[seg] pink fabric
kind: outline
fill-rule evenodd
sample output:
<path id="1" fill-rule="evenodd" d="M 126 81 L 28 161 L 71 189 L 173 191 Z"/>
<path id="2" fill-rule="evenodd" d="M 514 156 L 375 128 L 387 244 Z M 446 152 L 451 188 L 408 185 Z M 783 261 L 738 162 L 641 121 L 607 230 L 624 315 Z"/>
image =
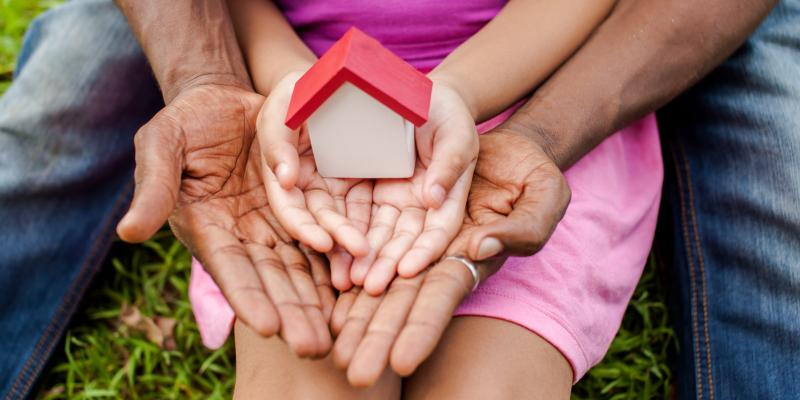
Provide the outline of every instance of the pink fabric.
<path id="1" fill-rule="evenodd" d="M 457 311 L 455 315 L 475 315 L 501 319 L 520 325 L 536 333 L 559 349 L 572 366 L 575 382 L 602 358 L 618 329 L 625 309 L 643 269 L 653 239 L 663 176 L 660 147 L 654 115 L 649 116 L 612 136 L 565 172 L 574 196 L 565 216 L 546 246 L 536 256 L 509 259 L 503 267 L 469 296 Z M 279 0 L 279 4 L 287 17 L 309 47 L 320 55 L 353 24 L 374 37 L 420 70 L 426 71 L 433 68 L 456 47 L 476 32 L 502 8 L 504 0 L 467 0 L 440 2 L 425 0 L 384 0 L 377 2 L 361 0 Z M 233 313 L 218 288 L 198 263 L 194 261 L 190 289 L 190 297 L 204 344 L 212 348 L 221 346 L 229 334 L 233 320 Z M 511 109 L 501 115 L 480 125 L 482 133 L 509 117 Z"/>
<path id="2" fill-rule="evenodd" d="M 475 315 L 501 319 L 515 323 L 535 332 L 559 349 L 572 365 L 575 382 L 592 366 L 601 360 L 619 328 L 623 314 L 642 272 L 653 241 L 663 178 L 663 169 L 655 115 L 649 116 L 608 138 L 565 173 L 572 192 L 572 199 L 565 216 L 544 248 L 534 256 L 509 259 L 497 273 L 488 279 L 462 303 L 454 315 Z"/>
<path id="3" fill-rule="evenodd" d="M 320 56 L 351 27 L 355 26 L 379 41 L 390 50 L 420 70 L 429 71 L 441 62 L 449 53 L 479 30 L 497 14 L 505 4 L 507 0 L 469 0 L 447 1 L 417 0 L 277 0 L 276 2 L 288 20 L 311 50 Z"/>
<path id="4" fill-rule="evenodd" d="M 189 298 L 203 344 L 210 349 L 217 349 L 225 343 L 234 323 L 235 315 L 233 310 L 230 306 L 219 288 L 197 259 L 192 258 L 192 268 L 189 289 Z"/>

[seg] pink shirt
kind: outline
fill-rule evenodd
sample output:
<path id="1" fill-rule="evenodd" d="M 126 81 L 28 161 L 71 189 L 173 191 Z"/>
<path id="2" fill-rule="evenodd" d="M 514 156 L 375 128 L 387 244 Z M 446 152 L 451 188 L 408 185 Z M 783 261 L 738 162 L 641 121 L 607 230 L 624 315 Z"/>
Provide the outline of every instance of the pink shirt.
<path id="1" fill-rule="evenodd" d="M 455 315 L 475 315 L 505 320 L 522 326 L 539 335 L 559 349 L 572 366 L 576 382 L 593 365 L 600 361 L 618 330 L 624 311 L 645 264 L 653 238 L 663 175 L 659 139 L 654 116 L 650 116 L 611 136 L 565 173 L 573 194 L 567 213 L 546 246 L 533 257 L 513 258 L 469 296 Z M 420 70 L 428 71 L 493 18 L 506 2 L 501 0 L 465 0 L 451 1 L 415 0 L 277 0 L 287 18 L 310 48 L 319 56 L 351 26 L 355 26 L 381 41 L 384 45 Z M 233 320 L 233 313 L 216 286 L 199 264 L 194 262 L 190 296 L 204 343 L 212 347 L 223 345 Z M 495 125 L 511 113 L 506 111 L 491 123 Z M 483 132 L 492 126 L 481 126 Z"/>
<path id="2" fill-rule="evenodd" d="M 497 14 L 505 4 L 505 0 L 466 0 L 448 1 L 426 0 L 277 0 L 276 4 L 282 9 L 287 19 L 307 45 L 320 56 L 353 25 L 380 41 L 383 45 L 420 70 L 429 71 L 441 62 L 450 52 L 477 32 Z"/>

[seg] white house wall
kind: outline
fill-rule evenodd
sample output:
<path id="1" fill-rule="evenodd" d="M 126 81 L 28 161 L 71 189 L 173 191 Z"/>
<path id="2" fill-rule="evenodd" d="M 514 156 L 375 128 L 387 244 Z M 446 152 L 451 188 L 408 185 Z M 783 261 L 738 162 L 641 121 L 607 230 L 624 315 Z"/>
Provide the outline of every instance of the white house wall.
<path id="1" fill-rule="evenodd" d="M 326 177 L 369 178 L 393 178 L 408 177 L 412 175 L 415 161 L 414 128 L 412 124 L 390 109 L 350 83 L 345 83 L 314 112 L 307 122 L 318 171 Z"/>

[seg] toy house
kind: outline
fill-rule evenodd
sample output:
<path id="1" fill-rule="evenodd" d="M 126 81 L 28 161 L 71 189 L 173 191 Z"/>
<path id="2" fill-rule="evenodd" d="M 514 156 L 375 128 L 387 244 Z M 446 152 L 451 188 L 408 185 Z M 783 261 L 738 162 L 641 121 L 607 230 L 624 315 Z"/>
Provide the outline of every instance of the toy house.
<path id="1" fill-rule="evenodd" d="M 285 123 L 293 130 L 306 123 L 318 171 L 324 177 L 351 178 L 404 178 L 413 175 L 416 155 L 414 128 L 427 122 L 432 83 L 426 76 L 384 47 L 376 40 L 355 28 L 350 28 L 295 84 Z"/>

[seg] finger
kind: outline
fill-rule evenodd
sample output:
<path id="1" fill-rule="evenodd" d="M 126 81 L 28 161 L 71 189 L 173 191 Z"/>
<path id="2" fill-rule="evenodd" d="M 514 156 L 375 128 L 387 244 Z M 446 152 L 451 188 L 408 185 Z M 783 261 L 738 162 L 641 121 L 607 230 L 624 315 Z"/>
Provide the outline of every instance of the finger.
<path id="1" fill-rule="evenodd" d="M 180 132 L 159 113 L 147 124 L 138 131 L 135 137 L 136 158 L 135 177 L 135 191 L 130 208 L 117 226 L 117 232 L 120 238 L 127 242 L 142 242 L 148 239 L 163 226 L 175 207 L 178 195 L 182 170 L 184 145 Z"/>
<path id="2" fill-rule="evenodd" d="M 423 282 L 405 325 L 397 338 L 391 351 L 390 363 L 394 371 L 403 376 L 409 376 L 432 352 L 439 341 L 450 320 L 455 309 L 470 291 L 473 285 L 473 279 L 470 273 L 461 263 L 451 260 L 444 260 L 427 272 Z"/>
<path id="3" fill-rule="evenodd" d="M 424 200 L 429 208 L 439 208 L 444 202 L 449 192 L 467 169 L 476 161 L 478 153 L 478 142 L 476 129 L 474 124 L 462 123 L 453 123 L 440 126 L 434 134 L 432 154 L 430 163 L 425 174 L 424 186 Z"/>
<path id="4" fill-rule="evenodd" d="M 282 81 L 273 91 L 264 104 L 257 121 L 257 132 L 262 155 L 267 165 L 274 173 L 282 188 L 288 190 L 295 186 L 299 175 L 299 167 L 298 144 L 300 131 L 294 131 L 286 126 L 284 122 L 291 96 L 291 88 Z"/>
<path id="5" fill-rule="evenodd" d="M 370 251 L 366 256 L 357 258 L 353 262 L 351 269 L 351 275 L 350 279 L 357 285 L 362 285 L 369 269 L 379 253 L 385 245 L 391 238 L 401 212 L 395 207 L 388 205 L 382 205 L 377 210 L 371 222 L 367 235 L 367 239 L 370 247 Z"/>
<path id="6" fill-rule="evenodd" d="M 332 315 L 334 306 L 336 302 L 336 295 L 332 284 L 330 271 L 326 262 L 325 257 L 301 245 L 301 249 L 309 261 L 311 269 L 311 275 L 318 293 L 322 308 L 322 312 L 326 322 L 330 322 Z"/>
<path id="7" fill-rule="evenodd" d="M 335 202 L 336 210 L 341 214 L 346 214 L 348 219 L 364 234 L 367 229 L 367 224 L 370 218 L 372 203 L 372 181 L 364 181 L 353 186 L 348 190 L 345 197 L 335 196 Z M 332 252 L 328 254 L 334 286 L 341 291 L 345 291 L 352 287 L 353 283 L 350 278 L 350 273 L 353 257 L 342 246 L 336 245 Z"/>
<path id="8" fill-rule="evenodd" d="M 358 228 L 345 216 L 337 210 L 336 204 L 332 196 L 324 190 L 311 188 L 305 191 L 305 196 L 308 207 L 316 221 L 333 237 L 335 241 L 346 249 L 351 254 L 355 256 L 363 256 L 369 253 L 369 244 L 363 232 Z"/>
<path id="9" fill-rule="evenodd" d="M 273 213 L 281 226 L 293 237 L 317 251 L 323 253 L 330 251 L 333 246 L 333 239 L 317 222 L 307 207 L 303 192 L 295 187 L 289 190 L 284 189 L 279 185 L 275 176 L 269 168 L 262 168 L 268 200 Z"/>
<path id="10" fill-rule="evenodd" d="M 362 290 L 356 298 L 347 315 L 335 342 L 333 348 L 333 361 L 335 365 L 343 369 L 347 368 L 358 345 L 365 333 L 368 325 L 374 314 L 381 302 L 382 296 L 372 296 Z"/>
<path id="11" fill-rule="evenodd" d="M 345 213 L 347 217 L 362 233 L 366 234 L 369 227 L 372 207 L 372 197 L 373 181 L 363 181 L 351 188 L 348 192 L 345 199 L 346 212 Z"/>
<path id="12" fill-rule="evenodd" d="M 279 255 L 267 247 L 255 244 L 249 244 L 245 248 L 253 261 L 261 281 L 275 306 L 281 321 L 281 335 L 292 351 L 300 357 L 307 357 L 315 355 L 317 350 L 317 338 L 312 324 L 306 314 L 302 303 Z"/>
<path id="13" fill-rule="evenodd" d="M 360 287 L 354 287 L 349 290 L 340 293 L 336 301 L 331 317 L 331 329 L 335 337 L 339 335 L 348 315 L 350 310 L 354 303 L 360 291 Z"/>
<path id="14" fill-rule="evenodd" d="M 452 189 L 441 207 L 434 210 L 428 210 L 425 217 L 424 230 L 415 241 L 411 249 L 404 255 L 398 264 L 398 273 L 405 277 L 412 277 L 440 258 L 460 229 L 464 218 L 466 204 L 471 180 L 474 169 L 474 163 L 464 171 L 456 184 Z"/>
<path id="15" fill-rule="evenodd" d="M 235 312 L 236 316 L 260 335 L 267 337 L 276 334 L 280 328 L 280 319 L 277 310 L 268 296 L 255 267 L 247 251 L 240 241 L 229 232 L 215 225 L 209 225 L 199 229 L 180 229 L 185 227 L 176 226 L 176 230 L 191 231 L 194 235 L 180 235 L 187 238 L 187 244 L 203 265 L 205 269 L 212 277 Z"/>
<path id="16" fill-rule="evenodd" d="M 371 294 L 376 295 L 382 293 L 386 287 L 396 275 L 398 262 L 409 250 L 422 231 L 425 217 L 425 211 L 420 209 L 410 208 L 402 211 L 396 225 L 393 237 L 382 249 L 369 271 L 364 282 L 364 290 Z"/>
<path id="17" fill-rule="evenodd" d="M 311 267 L 309 261 L 300 249 L 292 245 L 282 243 L 275 248 L 287 271 L 290 281 L 294 287 L 304 312 L 316 335 L 316 351 L 310 356 L 315 357 L 323 356 L 330 351 L 332 340 L 328 326 L 327 320 L 322 311 L 322 306 L 317 287 L 311 274 Z"/>
<path id="18" fill-rule="evenodd" d="M 508 216 L 476 228 L 469 239 L 468 254 L 472 260 L 484 260 L 502 253 L 505 255 L 528 256 L 537 252 L 547 241 L 564 215 L 570 200 L 570 191 L 566 181 L 559 171 L 555 170 L 526 184 Z"/>
<path id="19" fill-rule="evenodd" d="M 394 280 L 372 319 L 363 338 L 360 342 L 353 356 L 347 371 L 348 380 L 354 387 L 367 387 L 376 382 L 387 366 L 392 346 L 403 326 L 416 297 L 423 279 L 423 274 L 411 279 L 399 278 Z"/>
<path id="20" fill-rule="evenodd" d="M 350 278 L 350 272 L 353 261 L 353 257 L 343 248 L 339 245 L 335 245 L 333 250 L 327 254 L 329 261 L 333 285 L 338 291 L 345 291 L 349 289 L 354 285 Z"/>

